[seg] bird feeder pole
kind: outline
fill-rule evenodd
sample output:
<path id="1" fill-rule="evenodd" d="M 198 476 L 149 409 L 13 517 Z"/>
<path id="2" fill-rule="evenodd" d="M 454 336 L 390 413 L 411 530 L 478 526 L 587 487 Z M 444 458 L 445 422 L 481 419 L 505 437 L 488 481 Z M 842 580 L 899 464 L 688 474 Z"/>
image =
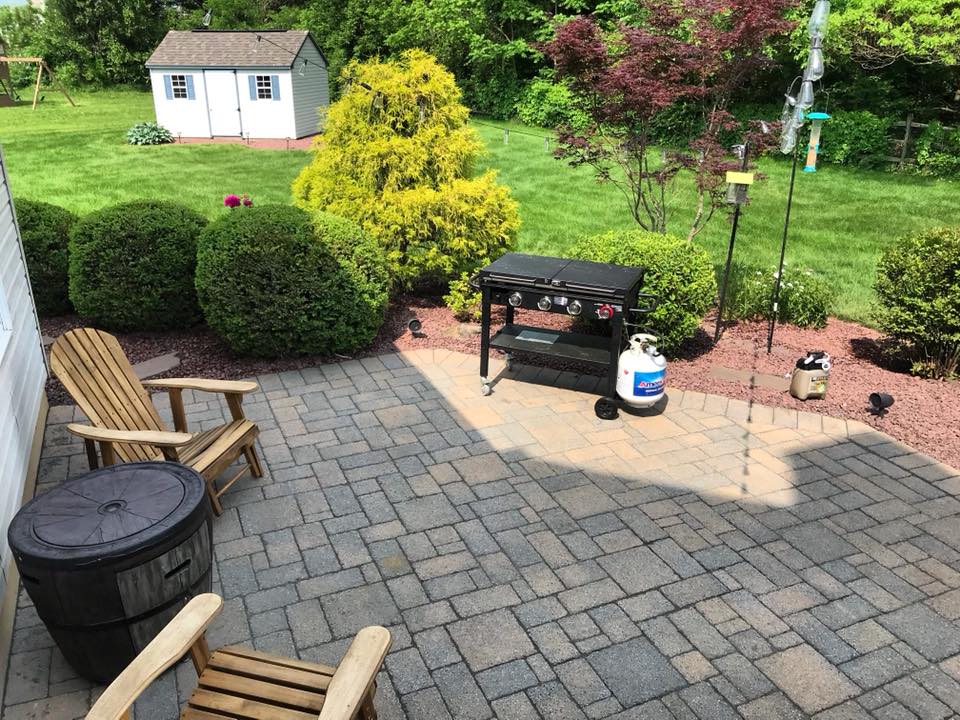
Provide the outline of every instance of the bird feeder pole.
<path id="1" fill-rule="evenodd" d="M 830 0 L 816 0 L 808 25 L 808 34 L 810 38 L 810 49 L 807 62 L 802 75 L 800 88 L 795 98 L 792 94 L 793 82 L 787 93 L 782 115 L 782 125 L 780 149 L 783 154 L 793 153 L 791 174 L 780 253 L 780 258 L 771 299 L 771 308 L 767 340 L 767 354 L 771 352 L 774 331 L 778 315 L 786 248 L 799 153 L 796 141 L 798 131 L 809 118 L 812 122 L 807 161 L 804 171 L 815 172 L 816 159 L 819 148 L 820 128 L 824 119 L 828 117 L 825 113 L 807 113 L 814 105 L 814 82 L 820 81 L 824 73 L 822 45 L 826 33 L 830 9 Z"/>

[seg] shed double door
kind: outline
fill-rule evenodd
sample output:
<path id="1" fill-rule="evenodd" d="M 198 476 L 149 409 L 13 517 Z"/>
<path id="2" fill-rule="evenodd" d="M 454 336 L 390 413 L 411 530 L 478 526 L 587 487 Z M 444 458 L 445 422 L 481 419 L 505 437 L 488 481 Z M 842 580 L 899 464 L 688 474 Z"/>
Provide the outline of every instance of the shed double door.
<path id="1" fill-rule="evenodd" d="M 236 72 L 228 70 L 205 70 L 204 74 L 211 136 L 240 136 L 242 132 L 241 116 Z"/>

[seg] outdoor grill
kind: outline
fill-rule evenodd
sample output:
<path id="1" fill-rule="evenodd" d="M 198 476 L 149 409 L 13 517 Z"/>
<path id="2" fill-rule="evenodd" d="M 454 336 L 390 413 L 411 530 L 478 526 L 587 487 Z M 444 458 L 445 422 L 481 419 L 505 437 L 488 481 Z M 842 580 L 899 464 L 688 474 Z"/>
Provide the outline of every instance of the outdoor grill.
<path id="1" fill-rule="evenodd" d="M 492 390 L 488 374 L 490 348 L 506 352 L 507 367 L 511 366 L 513 352 L 531 353 L 606 368 L 607 381 L 604 395 L 594 404 L 597 416 L 606 419 L 616 418 L 618 405 L 616 390 L 618 356 L 621 350 L 624 325 L 637 315 L 653 310 L 652 306 L 637 308 L 639 297 L 654 299 L 652 295 L 640 294 L 645 268 L 515 253 L 508 253 L 481 270 L 475 280 L 482 293 L 481 370 L 482 394 L 489 395 Z M 517 308 L 569 315 L 576 318 L 592 318 L 609 326 L 609 333 L 602 335 L 560 331 L 514 323 L 514 312 Z M 505 325 L 491 337 L 491 308 L 494 304 L 506 307 Z"/>

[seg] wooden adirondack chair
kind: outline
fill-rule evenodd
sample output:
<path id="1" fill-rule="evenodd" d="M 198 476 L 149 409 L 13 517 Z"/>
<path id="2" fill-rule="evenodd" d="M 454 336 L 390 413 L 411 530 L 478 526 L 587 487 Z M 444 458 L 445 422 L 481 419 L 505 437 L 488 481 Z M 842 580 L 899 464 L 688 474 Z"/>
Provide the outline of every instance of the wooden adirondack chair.
<path id="1" fill-rule="evenodd" d="M 358 633 L 337 667 L 278 657 L 233 646 L 210 652 L 203 633 L 222 608 L 222 599 L 214 594 L 203 594 L 192 599 L 184 608 L 105 690 L 86 716 L 86 720 L 129 720 L 129 709 L 140 694 L 153 680 L 189 652 L 198 675 L 198 685 L 180 714 L 181 720 L 223 720 L 239 718 L 247 720 L 377 720 L 374 702 L 375 680 L 392 641 L 389 630 L 378 626 L 366 627 Z"/>
<path id="2" fill-rule="evenodd" d="M 68 431 L 84 439 L 90 469 L 98 467 L 96 447 L 98 442 L 103 464 L 164 459 L 180 462 L 197 470 L 206 480 L 208 492 L 215 514 L 223 513 L 219 497 L 248 470 L 256 477 L 262 477 L 262 469 L 254 447 L 259 430 L 253 422 L 245 418 L 242 409 L 242 396 L 259 388 L 255 382 L 178 378 L 140 381 L 115 337 L 98 329 L 82 328 L 66 332 L 54 342 L 50 352 L 50 364 L 54 372 L 93 425 L 69 424 Z M 231 422 L 196 434 L 188 432 L 182 397 L 182 389 L 224 393 L 232 418 Z M 175 431 L 167 431 L 150 399 L 146 387 L 164 387 L 168 389 Z M 234 475 L 218 487 L 215 480 L 241 456 L 247 461 Z"/>

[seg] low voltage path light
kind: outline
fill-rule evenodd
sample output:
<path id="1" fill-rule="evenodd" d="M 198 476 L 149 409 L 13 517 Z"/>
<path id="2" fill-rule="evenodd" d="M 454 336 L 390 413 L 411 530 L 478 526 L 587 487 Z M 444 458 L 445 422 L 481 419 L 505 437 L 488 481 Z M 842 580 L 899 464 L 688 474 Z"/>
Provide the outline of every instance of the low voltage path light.
<path id="1" fill-rule="evenodd" d="M 793 153 L 793 157 L 784 226 L 782 236 L 780 258 L 773 291 L 767 341 L 767 354 L 771 352 L 774 332 L 779 310 L 779 301 L 785 256 L 799 154 L 799 149 L 796 142 L 798 131 L 809 117 L 813 123 L 811 131 L 811 147 L 819 147 L 820 126 L 826 113 L 808 113 L 813 106 L 815 100 L 813 83 L 822 79 L 824 72 L 822 46 L 826 33 L 830 10 L 830 0 L 816 0 L 808 25 L 810 48 L 807 61 L 802 75 L 800 88 L 796 96 L 792 95 L 795 79 L 788 90 L 781 118 L 782 122 L 780 149 L 783 154 Z M 815 150 L 812 166 L 815 170 L 816 151 Z M 808 152 L 808 165 L 811 165 Z"/>

